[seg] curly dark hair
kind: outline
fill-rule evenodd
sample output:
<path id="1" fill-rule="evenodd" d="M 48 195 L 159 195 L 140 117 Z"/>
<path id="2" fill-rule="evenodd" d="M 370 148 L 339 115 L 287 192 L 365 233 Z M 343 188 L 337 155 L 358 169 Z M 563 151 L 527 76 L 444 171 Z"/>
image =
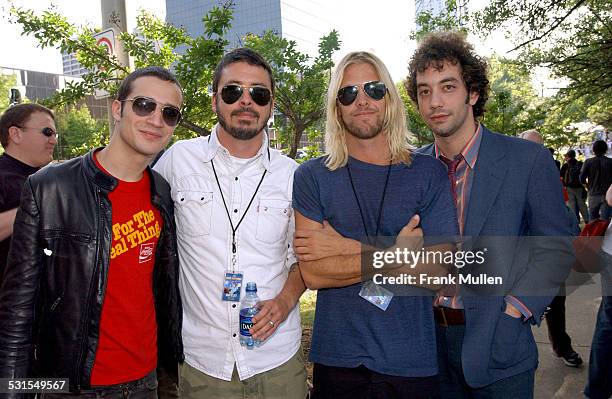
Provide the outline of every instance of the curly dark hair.
<path id="1" fill-rule="evenodd" d="M 456 32 L 434 32 L 427 35 L 420 43 L 409 64 L 409 76 L 405 83 L 408 94 L 413 101 L 418 104 L 416 73 L 424 71 L 431 66 L 438 70 L 442 68 L 445 61 L 461 66 L 463 81 L 469 93 L 477 92 L 479 97 L 473 108 L 473 113 L 475 118 L 482 116 L 485 110 L 485 104 L 488 99 L 489 87 L 489 81 L 487 77 L 487 64 L 485 60 L 475 54 L 473 46 L 467 42 L 463 34 Z"/>

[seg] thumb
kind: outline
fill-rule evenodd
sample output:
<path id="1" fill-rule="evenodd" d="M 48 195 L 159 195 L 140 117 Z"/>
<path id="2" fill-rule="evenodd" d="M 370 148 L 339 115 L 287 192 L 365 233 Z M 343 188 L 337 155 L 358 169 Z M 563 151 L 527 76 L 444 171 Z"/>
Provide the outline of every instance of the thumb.
<path id="1" fill-rule="evenodd" d="M 420 220 L 420 216 L 417 214 L 415 214 L 410 220 L 406 227 L 407 227 L 408 230 L 413 230 L 417 228 L 419 224 Z"/>

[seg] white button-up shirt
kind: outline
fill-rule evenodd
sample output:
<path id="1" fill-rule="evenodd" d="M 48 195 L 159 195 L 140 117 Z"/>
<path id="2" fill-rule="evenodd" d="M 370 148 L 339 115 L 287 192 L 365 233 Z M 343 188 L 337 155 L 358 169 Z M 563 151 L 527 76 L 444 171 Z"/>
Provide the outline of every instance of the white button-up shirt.
<path id="1" fill-rule="evenodd" d="M 269 147 L 266 135 L 257 156 L 248 161 L 236 159 L 218 142 L 216 125 L 209 137 L 203 137 L 177 142 L 163 155 L 154 168 L 170 183 L 176 218 L 180 267 L 179 282 L 183 304 L 183 324 L 182 331 L 186 361 L 195 368 L 213 377 L 230 381 L 235 363 L 241 380 L 272 369 L 288 361 L 300 349 L 301 331 L 299 310 L 297 304 L 290 312 L 288 317 L 262 345 L 251 350 L 241 346 L 239 340 L 239 316 L 240 302 L 222 301 L 224 276 L 227 271 L 240 271 L 244 273 L 241 300 L 245 293 L 246 282 L 256 281 L 260 300 L 275 298 L 284 286 L 291 265 L 296 262 L 293 250 L 294 219 L 292 211 L 292 196 L 293 174 L 298 165 L 294 161 Z M 234 227 L 239 223 L 265 169 L 266 175 L 235 235 L 236 245 L 235 266 L 232 261 L 232 231 L 211 164 L 212 159 Z"/>

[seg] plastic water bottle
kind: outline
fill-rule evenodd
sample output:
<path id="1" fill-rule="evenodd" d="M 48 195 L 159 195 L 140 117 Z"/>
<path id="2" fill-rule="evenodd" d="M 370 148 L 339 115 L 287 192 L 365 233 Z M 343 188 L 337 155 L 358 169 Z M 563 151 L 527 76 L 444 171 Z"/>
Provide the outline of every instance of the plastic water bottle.
<path id="1" fill-rule="evenodd" d="M 246 292 L 240 306 L 240 316 L 239 320 L 240 324 L 240 344 L 248 349 L 252 349 L 260 344 L 257 340 L 253 339 L 249 330 L 253 325 L 252 319 L 258 312 L 257 304 L 260 300 L 257 294 L 257 287 L 255 282 L 248 282 L 245 291 Z"/>

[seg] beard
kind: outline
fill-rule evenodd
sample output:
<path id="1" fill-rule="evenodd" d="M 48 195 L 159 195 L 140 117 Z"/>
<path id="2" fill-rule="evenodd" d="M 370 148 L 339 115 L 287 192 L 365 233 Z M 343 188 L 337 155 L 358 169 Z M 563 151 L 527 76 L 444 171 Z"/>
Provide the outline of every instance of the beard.
<path id="1" fill-rule="evenodd" d="M 269 116 L 257 125 L 252 127 L 231 126 L 224 117 L 222 113 L 218 112 L 217 114 L 218 122 L 226 132 L 236 139 L 245 141 L 253 139 L 256 136 L 263 130 L 267 123 Z M 256 111 L 250 108 L 241 108 L 231 112 L 230 116 L 231 116 L 246 112 L 250 113 L 256 117 L 259 122 L 260 118 L 260 114 Z"/>
<path id="2" fill-rule="evenodd" d="M 376 120 L 374 125 L 364 126 L 358 126 L 354 123 L 348 123 L 344 121 L 344 124 L 348 132 L 353 136 L 359 139 L 371 139 L 375 137 L 381 133 L 383 125 L 383 117 L 379 116 Z"/>

